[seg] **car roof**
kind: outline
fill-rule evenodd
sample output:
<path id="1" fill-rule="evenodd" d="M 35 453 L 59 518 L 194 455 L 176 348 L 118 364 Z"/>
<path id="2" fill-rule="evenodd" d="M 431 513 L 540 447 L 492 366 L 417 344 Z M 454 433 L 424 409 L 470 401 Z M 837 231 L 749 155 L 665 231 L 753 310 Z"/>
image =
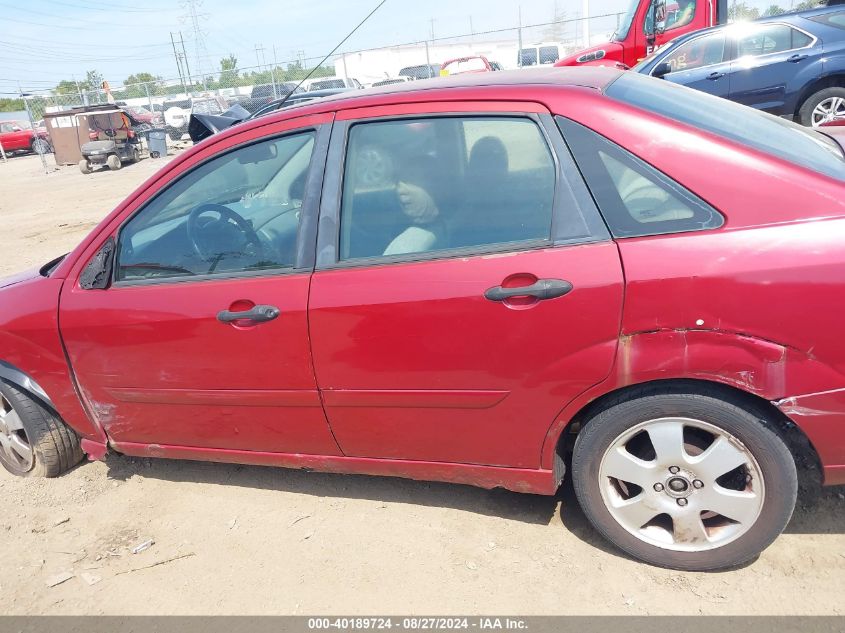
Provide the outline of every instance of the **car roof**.
<path id="1" fill-rule="evenodd" d="M 585 67 L 562 67 L 509 70 L 493 73 L 461 74 L 445 77 L 437 77 L 387 86 L 344 92 L 321 99 L 321 104 L 378 96 L 385 96 L 409 93 L 421 93 L 437 90 L 445 90 L 532 85 L 562 85 L 586 87 L 601 91 L 623 72 L 614 68 L 597 66 Z"/>

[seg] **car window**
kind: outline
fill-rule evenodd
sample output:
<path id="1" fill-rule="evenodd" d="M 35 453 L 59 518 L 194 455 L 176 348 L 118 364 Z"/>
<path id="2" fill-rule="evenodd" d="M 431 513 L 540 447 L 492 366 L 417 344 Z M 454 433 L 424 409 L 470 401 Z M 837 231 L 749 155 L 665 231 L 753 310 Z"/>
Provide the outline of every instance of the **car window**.
<path id="1" fill-rule="evenodd" d="M 662 63 L 668 63 L 673 72 L 685 71 L 720 63 L 725 60 L 726 46 L 726 40 L 724 32 L 720 31 L 692 39 L 678 46 L 675 50 L 670 52 L 662 59 Z"/>
<path id="2" fill-rule="evenodd" d="M 538 64 L 538 50 L 535 46 L 531 48 L 524 48 L 520 50 L 520 66 L 530 66 Z"/>
<path id="3" fill-rule="evenodd" d="M 314 140 L 314 132 L 305 132 L 242 147 L 200 165 L 174 183 L 150 202 L 123 227 L 120 236 L 116 280 L 128 280 L 228 273 L 241 271 L 286 268 L 294 265 L 299 217 Z"/>
<path id="4" fill-rule="evenodd" d="M 840 12 L 830 13 L 808 17 L 808 19 L 834 27 L 842 29 L 845 29 L 845 11 L 838 11 Z"/>
<path id="5" fill-rule="evenodd" d="M 630 237 L 718 228 L 725 221 L 718 212 L 677 183 L 617 145 L 589 129 L 562 117 L 558 117 L 558 125 L 614 237 Z"/>
<path id="6" fill-rule="evenodd" d="M 0 124 L 0 132 L 5 132 L 3 133 L 11 132 L 13 127 L 12 124 L 6 123 L 2 123 L 4 124 Z"/>
<path id="7" fill-rule="evenodd" d="M 539 64 L 551 64 L 559 60 L 559 51 L 558 46 L 543 46 L 539 48 Z"/>
<path id="8" fill-rule="evenodd" d="M 556 177 L 553 157 L 544 137 L 534 120 L 516 117 L 449 117 L 357 124 L 350 128 L 341 207 L 340 259 L 389 256 L 549 239 Z"/>
<path id="9" fill-rule="evenodd" d="M 679 0 L 678 2 L 667 3 L 665 30 L 667 31 L 687 25 L 691 22 L 695 14 L 696 4 L 696 0 Z"/>
<path id="10" fill-rule="evenodd" d="M 605 89 L 605 94 L 612 98 L 700 129 L 840 180 L 845 180 L 845 156 L 840 146 L 830 138 L 811 129 L 733 102 L 698 91 L 694 91 L 671 82 L 657 80 L 635 73 L 623 73 Z"/>
<path id="11" fill-rule="evenodd" d="M 737 38 L 737 57 L 757 56 L 781 52 L 804 47 L 811 43 L 813 39 L 804 33 L 786 25 L 775 24 L 762 27 Z"/>

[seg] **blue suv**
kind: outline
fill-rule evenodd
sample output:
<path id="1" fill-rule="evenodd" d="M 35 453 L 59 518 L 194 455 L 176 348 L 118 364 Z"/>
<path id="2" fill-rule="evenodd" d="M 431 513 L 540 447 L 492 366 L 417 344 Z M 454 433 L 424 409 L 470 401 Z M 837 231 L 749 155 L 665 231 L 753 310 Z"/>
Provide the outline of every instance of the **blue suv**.
<path id="1" fill-rule="evenodd" d="M 749 22 L 739 22 L 689 33 L 670 42 L 631 70 L 658 77 L 759 109 L 814 127 L 835 119 L 845 119 L 845 6 L 832 6 L 803 12 L 781 15 Z"/>

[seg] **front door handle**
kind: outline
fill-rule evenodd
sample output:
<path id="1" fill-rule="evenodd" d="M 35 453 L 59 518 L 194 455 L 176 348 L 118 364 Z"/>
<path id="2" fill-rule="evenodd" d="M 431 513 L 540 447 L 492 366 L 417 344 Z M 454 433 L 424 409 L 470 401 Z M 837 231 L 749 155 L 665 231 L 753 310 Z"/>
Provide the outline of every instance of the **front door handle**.
<path id="1" fill-rule="evenodd" d="M 229 323 L 239 321 L 250 321 L 256 323 L 260 323 L 270 321 L 276 319 L 280 314 L 279 308 L 269 305 L 255 305 L 251 310 L 234 312 L 229 310 L 224 310 L 218 313 L 217 320 L 224 323 Z"/>
<path id="2" fill-rule="evenodd" d="M 503 301 L 510 298 L 529 296 L 534 297 L 540 300 L 550 299 L 562 296 L 568 293 L 573 289 L 573 285 L 568 281 L 556 279 L 539 279 L 533 284 L 528 286 L 512 287 L 507 288 L 500 286 L 493 287 L 486 290 L 484 294 L 485 298 L 492 301 Z"/>
<path id="3" fill-rule="evenodd" d="M 806 54 L 795 54 L 793 55 L 787 59 L 788 62 L 793 63 L 797 63 L 807 58 L 809 56 Z"/>
<path id="4" fill-rule="evenodd" d="M 725 76 L 725 73 L 721 72 L 711 72 L 707 77 L 708 80 L 717 80 Z"/>

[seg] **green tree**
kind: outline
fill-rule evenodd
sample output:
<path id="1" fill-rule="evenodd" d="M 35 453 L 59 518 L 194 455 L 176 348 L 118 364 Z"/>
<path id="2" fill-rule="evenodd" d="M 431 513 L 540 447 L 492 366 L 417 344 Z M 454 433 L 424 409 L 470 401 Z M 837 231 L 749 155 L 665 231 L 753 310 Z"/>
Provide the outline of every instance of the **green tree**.
<path id="1" fill-rule="evenodd" d="M 0 112 L 14 112 L 21 111 L 25 110 L 24 100 L 20 99 L 0 98 Z"/>
<path id="2" fill-rule="evenodd" d="M 795 11 L 802 11 L 817 8 L 822 4 L 819 0 L 803 0 L 795 5 L 792 10 Z"/>
<path id="3" fill-rule="evenodd" d="M 239 74 L 237 69 L 238 59 L 232 54 L 228 55 L 230 56 L 220 59 L 220 66 L 221 70 L 219 80 L 219 85 L 222 87 L 233 87 L 238 85 Z"/>
<path id="4" fill-rule="evenodd" d="M 732 22 L 735 21 L 741 21 L 754 20 L 760 18 L 760 13 L 759 9 L 755 7 L 751 7 L 743 0 L 740 1 L 734 0 L 730 6 L 728 12 L 728 20 Z"/>
<path id="5" fill-rule="evenodd" d="M 786 9 L 783 8 L 776 4 L 772 4 L 762 13 L 762 17 L 770 17 L 780 15 L 786 13 Z"/>

